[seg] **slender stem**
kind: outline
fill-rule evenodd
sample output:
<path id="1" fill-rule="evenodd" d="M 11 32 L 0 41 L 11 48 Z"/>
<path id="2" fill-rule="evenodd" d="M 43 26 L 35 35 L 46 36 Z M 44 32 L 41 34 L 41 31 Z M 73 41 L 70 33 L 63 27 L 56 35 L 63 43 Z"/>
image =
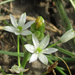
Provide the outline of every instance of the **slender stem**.
<path id="1" fill-rule="evenodd" d="M 19 39 L 20 35 L 18 35 L 17 38 L 17 48 L 18 60 L 18 66 L 21 67 L 20 62 L 20 56 L 19 51 L 20 53 L 19 48 Z"/>
<path id="2" fill-rule="evenodd" d="M 28 60 L 29 52 L 27 51 L 25 51 L 24 56 L 22 63 L 21 67 L 22 65 L 23 69 L 25 67 Z"/>
<path id="3" fill-rule="evenodd" d="M 53 61 L 57 61 L 55 60 L 61 61 L 59 58 L 50 54 L 51 55 L 46 55 L 48 59 L 52 60 Z M 74 63 L 75 62 L 75 58 L 71 58 L 63 57 L 65 58 L 61 57 L 64 61 Z"/>
<path id="4" fill-rule="evenodd" d="M 73 30 L 73 28 L 67 15 L 64 8 L 61 0 L 54 0 L 56 5 L 56 7 L 60 16 L 61 19 L 66 30 L 66 31 L 72 28 Z"/>
<path id="5" fill-rule="evenodd" d="M 73 0 L 69 0 L 71 3 L 75 11 L 75 1 Z"/>
<path id="6" fill-rule="evenodd" d="M 65 54 L 75 58 L 75 55 L 69 51 L 66 50 L 62 48 L 55 46 L 55 45 L 59 43 L 56 43 L 56 44 L 49 46 L 48 47 L 48 48 L 53 47 L 53 46 L 57 48 L 58 50 L 59 51 Z"/>
<path id="7" fill-rule="evenodd" d="M 57 45 L 58 44 L 62 42 L 60 41 L 59 41 L 47 47 L 52 47 Z"/>
<path id="8" fill-rule="evenodd" d="M 68 74 L 64 73 L 57 65 L 56 69 L 63 75 L 67 75 Z M 54 63 L 48 58 L 48 61 L 52 64 Z"/>
<path id="9" fill-rule="evenodd" d="M 71 52 L 59 47 L 55 47 L 59 49 L 57 50 L 65 54 L 75 58 L 75 54 L 71 53 Z"/>
<path id="10" fill-rule="evenodd" d="M 25 52 L 24 43 L 22 34 L 20 37 L 21 37 L 22 48 L 23 52 Z"/>
<path id="11" fill-rule="evenodd" d="M 0 69 L 4 75 L 6 75 L 6 73 L 2 70 L 4 69 Z"/>
<path id="12" fill-rule="evenodd" d="M 24 47 L 23 40 L 26 41 L 25 38 L 24 39 L 21 35 L 21 40 L 23 48 L 24 56 L 21 66 L 21 67 L 25 68 L 26 64 L 28 60 L 29 52 L 24 50 Z M 23 75 L 23 72 L 22 72 L 18 75 Z"/>
<path id="13" fill-rule="evenodd" d="M 24 69 L 28 60 L 29 52 L 27 51 L 25 51 L 23 60 L 21 65 Z M 23 72 L 21 72 L 20 75 L 23 75 Z"/>
<path id="14" fill-rule="evenodd" d="M 66 13 L 63 5 L 61 0 L 54 0 L 56 5 L 56 7 L 60 16 L 61 19 L 64 27 L 66 31 L 70 29 L 74 29 L 73 28 L 69 19 Z M 73 48 L 74 52 L 75 50 L 75 39 L 74 37 L 73 42 L 71 42 L 71 44 Z"/>

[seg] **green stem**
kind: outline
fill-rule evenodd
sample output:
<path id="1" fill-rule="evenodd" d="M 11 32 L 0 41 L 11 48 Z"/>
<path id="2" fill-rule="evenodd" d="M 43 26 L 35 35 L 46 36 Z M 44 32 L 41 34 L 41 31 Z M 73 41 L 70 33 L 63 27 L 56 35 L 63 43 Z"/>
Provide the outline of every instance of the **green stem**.
<path id="1" fill-rule="evenodd" d="M 57 50 L 67 55 L 75 58 L 75 54 L 71 53 L 71 52 L 59 47 L 55 47 L 59 49 Z"/>
<path id="2" fill-rule="evenodd" d="M 66 62 L 74 63 L 75 62 L 75 58 L 71 58 L 63 57 L 65 58 L 61 57 L 60 58 L 61 58 Z M 58 57 L 54 56 L 50 54 L 51 55 L 46 55 L 48 59 L 52 60 L 53 61 L 57 61 L 55 60 L 61 61 Z"/>
<path id="3" fill-rule="evenodd" d="M 56 5 L 56 7 L 60 16 L 61 19 L 63 23 L 64 27 L 66 31 L 70 29 L 74 29 L 73 28 L 68 17 L 66 13 L 63 5 L 61 0 L 54 0 Z M 75 43 L 75 38 L 74 38 L 72 43 L 71 44 L 73 48 L 74 52 L 75 50 L 75 45 L 74 47 Z"/>
<path id="4" fill-rule="evenodd" d="M 57 48 L 58 50 L 59 51 L 65 54 L 75 58 L 75 55 L 69 51 L 66 50 L 62 48 L 56 46 L 54 46 L 60 42 L 56 42 L 58 43 L 48 46 L 48 48 L 53 47 L 53 46 Z"/>
<path id="5" fill-rule="evenodd" d="M 6 75 L 6 73 L 2 70 L 4 69 L 0 69 L 4 75 Z"/>
<path id="6" fill-rule="evenodd" d="M 18 35 L 17 38 L 17 48 L 18 60 L 18 66 L 21 67 L 20 62 L 20 56 L 19 51 L 20 53 L 19 48 L 19 39 L 20 35 Z"/>
<path id="7" fill-rule="evenodd" d="M 58 44 L 62 42 L 60 41 L 59 41 L 47 47 L 52 47 L 57 45 Z"/>
<path id="8" fill-rule="evenodd" d="M 22 65 L 23 69 L 25 67 L 28 60 L 28 57 L 30 53 L 29 52 L 25 50 L 24 53 L 24 57 L 22 63 L 21 67 Z M 23 39 L 26 43 L 26 39 L 25 38 L 21 36 L 21 41 L 23 46 Z"/>
<path id="9" fill-rule="evenodd" d="M 27 51 L 25 51 L 23 60 L 21 65 L 24 69 L 28 60 L 29 52 Z M 21 72 L 20 75 L 23 75 L 23 72 Z"/>
<path id="10" fill-rule="evenodd" d="M 75 0 L 69 0 L 71 3 L 75 11 Z"/>
<path id="11" fill-rule="evenodd" d="M 67 74 L 63 72 L 60 68 L 60 67 L 57 66 L 56 69 L 63 75 L 67 75 Z M 54 63 L 48 58 L 48 61 L 52 64 Z"/>
<path id="12" fill-rule="evenodd" d="M 25 68 L 26 64 L 28 60 L 29 52 L 24 50 L 23 52 L 24 52 L 24 57 L 22 62 L 21 67 Z M 21 36 L 21 40 L 23 48 L 24 49 L 24 44 L 23 40 L 26 42 L 25 38 Z M 21 72 L 20 75 L 23 75 L 23 72 Z"/>
<path id="13" fill-rule="evenodd" d="M 24 43 L 22 34 L 20 37 L 21 37 L 22 48 L 23 52 L 25 52 Z"/>
<path id="14" fill-rule="evenodd" d="M 61 19 L 66 30 L 66 31 L 72 28 L 73 30 L 73 28 L 67 15 L 64 8 L 62 3 L 61 0 L 54 0 L 56 5 L 56 7 L 60 16 Z"/>
<path id="15" fill-rule="evenodd" d="M 22 64 L 23 69 L 25 67 L 28 60 L 28 57 L 30 53 L 27 51 L 25 51 L 24 56 L 22 63 Z"/>

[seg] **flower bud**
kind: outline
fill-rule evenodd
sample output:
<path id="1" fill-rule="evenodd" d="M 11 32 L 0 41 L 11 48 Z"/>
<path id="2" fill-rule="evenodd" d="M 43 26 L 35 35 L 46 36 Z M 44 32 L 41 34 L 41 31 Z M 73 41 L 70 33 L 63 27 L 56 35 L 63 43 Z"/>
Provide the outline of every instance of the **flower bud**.
<path id="1" fill-rule="evenodd" d="M 37 39 L 42 40 L 44 37 L 44 33 L 41 33 L 39 38 Z"/>
<path id="2" fill-rule="evenodd" d="M 41 32 L 37 30 L 34 32 L 34 33 L 37 38 L 40 36 Z"/>
<path id="3" fill-rule="evenodd" d="M 33 33 L 36 29 L 35 24 L 34 22 L 31 26 L 31 30 Z"/>
<path id="4" fill-rule="evenodd" d="M 73 29 L 71 29 L 69 30 L 61 36 L 60 40 L 63 44 L 64 43 L 68 41 L 73 38 L 74 38 L 75 34 Z"/>
<path id="5" fill-rule="evenodd" d="M 41 26 L 42 26 L 43 22 L 44 24 L 44 19 L 40 16 L 38 17 L 37 18 L 35 22 L 36 26 L 36 30 L 37 29 Z"/>
<path id="6" fill-rule="evenodd" d="M 44 32 L 45 30 L 45 24 L 43 22 L 42 26 L 40 26 L 38 30 L 41 32 Z"/>

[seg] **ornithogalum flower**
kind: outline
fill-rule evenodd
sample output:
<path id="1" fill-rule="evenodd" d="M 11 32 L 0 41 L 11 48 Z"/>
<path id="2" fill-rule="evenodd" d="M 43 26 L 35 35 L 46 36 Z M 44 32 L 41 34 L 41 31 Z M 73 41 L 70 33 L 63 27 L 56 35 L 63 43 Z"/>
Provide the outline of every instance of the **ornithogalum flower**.
<path id="1" fill-rule="evenodd" d="M 73 29 L 71 29 L 69 30 L 61 36 L 60 40 L 63 44 L 64 43 L 70 40 L 75 37 L 75 34 Z"/>
<path id="2" fill-rule="evenodd" d="M 14 65 L 10 68 L 12 69 L 8 69 L 13 73 L 17 73 L 24 72 L 28 71 L 28 69 L 25 69 L 16 65 Z"/>
<path id="3" fill-rule="evenodd" d="M 14 17 L 14 16 L 10 14 L 11 22 L 13 26 L 5 26 L 4 29 L 5 30 L 9 32 L 15 33 L 15 35 L 27 35 L 31 34 L 31 31 L 27 30 L 27 27 L 28 29 L 31 25 L 32 24 L 36 21 L 32 21 L 28 22 L 25 24 L 26 20 L 26 13 L 23 13 L 20 18 L 18 22 L 17 21 Z"/>
<path id="4" fill-rule="evenodd" d="M 46 56 L 43 54 L 50 54 L 55 52 L 59 49 L 53 48 L 46 48 L 47 44 L 48 46 L 49 40 L 49 35 L 45 36 L 43 40 L 40 42 L 38 40 L 34 34 L 32 36 L 32 40 L 34 45 L 28 44 L 24 45 L 27 51 L 28 50 L 31 54 L 32 52 L 32 55 L 29 62 L 30 62 L 30 63 L 35 61 L 35 59 L 36 61 L 38 57 L 39 59 L 42 63 L 43 63 L 47 65 L 48 64 L 48 60 Z"/>

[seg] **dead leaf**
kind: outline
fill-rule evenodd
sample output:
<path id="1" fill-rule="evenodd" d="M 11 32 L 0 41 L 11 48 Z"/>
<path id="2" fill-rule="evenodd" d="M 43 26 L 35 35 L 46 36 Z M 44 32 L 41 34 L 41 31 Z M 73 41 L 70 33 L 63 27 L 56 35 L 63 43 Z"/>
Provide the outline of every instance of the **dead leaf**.
<path id="1" fill-rule="evenodd" d="M 58 65 L 58 61 L 56 61 L 51 65 L 50 66 L 47 71 L 47 73 L 51 73 L 49 72 L 53 71 L 54 68 Z"/>

